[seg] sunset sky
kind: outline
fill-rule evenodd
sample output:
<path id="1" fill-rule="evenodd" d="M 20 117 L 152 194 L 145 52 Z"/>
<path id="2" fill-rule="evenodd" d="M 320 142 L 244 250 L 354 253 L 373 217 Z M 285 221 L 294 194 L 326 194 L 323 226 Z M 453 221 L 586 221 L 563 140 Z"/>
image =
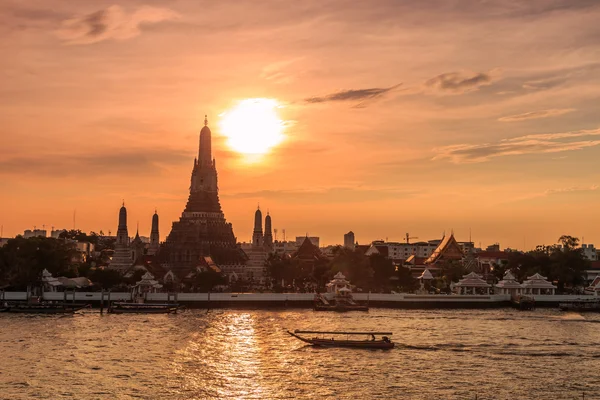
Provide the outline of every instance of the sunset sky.
<path id="1" fill-rule="evenodd" d="M 500 242 L 502 247 L 530 248 L 541 243 L 554 243 L 561 234 L 572 234 L 600 246 L 600 2 L 595 0 L 381 1 L 136 1 L 2 1 L 0 5 L 0 139 L 0 220 L 5 238 L 37 226 L 72 228 L 75 209 L 77 229 L 116 233 L 118 212 L 123 198 L 128 209 L 130 236 L 139 220 L 140 234 L 148 237 L 153 209 L 158 208 L 162 240 L 185 206 L 192 168 L 205 113 L 212 131 L 222 207 L 239 241 L 250 241 L 256 204 L 271 212 L 274 228 L 286 229 L 288 238 L 298 235 L 320 236 L 324 244 L 343 243 L 343 234 L 352 229 L 361 244 L 377 239 L 401 241 L 406 232 L 423 240 L 436 239 L 453 228 L 458 240 L 468 240 L 470 228 L 476 245 Z M 283 141 L 252 161 L 231 148 L 220 130 L 223 118 L 242 100 L 255 98 L 274 99 L 283 125 Z M 259 137 L 264 127 L 254 119 L 237 118 L 249 137 Z"/>

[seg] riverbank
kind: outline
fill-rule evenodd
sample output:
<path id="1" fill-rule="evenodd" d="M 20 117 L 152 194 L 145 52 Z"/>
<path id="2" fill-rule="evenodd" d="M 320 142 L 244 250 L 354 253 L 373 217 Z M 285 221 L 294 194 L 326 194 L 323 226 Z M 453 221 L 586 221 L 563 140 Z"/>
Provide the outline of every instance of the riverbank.
<path id="1" fill-rule="evenodd" d="M 148 302 L 177 302 L 190 308 L 250 308 L 254 309 L 271 308 L 312 308 L 314 303 L 314 293 L 147 293 L 144 299 Z M 356 301 L 373 307 L 403 309 L 428 309 L 491 308 L 510 307 L 512 303 L 509 295 L 424 295 L 406 294 L 358 293 L 353 295 Z M 110 301 L 132 301 L 132 294 L 127 292 L 45 292 L 41 298 L 46 301 L 68 301 L 88 303 L 95 307 L 99 307 L 103 302 L 106 306 Z M 586 295 L 534 295 L 536 307 L 557 307 L 560 302 L 581 299 L 593 299 L 598 297 Z M 0 292 L 0 301 L 27 301 L 29 295 L 25 292 Z"/>

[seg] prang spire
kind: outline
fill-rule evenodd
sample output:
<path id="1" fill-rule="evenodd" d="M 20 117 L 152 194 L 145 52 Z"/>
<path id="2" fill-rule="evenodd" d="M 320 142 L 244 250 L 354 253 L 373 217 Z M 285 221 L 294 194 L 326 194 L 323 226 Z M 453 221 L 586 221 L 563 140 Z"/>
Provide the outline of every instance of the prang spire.
<path id="1" fill-rule="evenodd" d="M 198 163 L 200 166 L 207 165 L 209 166 L 212 165 L 211 146 L 211 132 L 208 126 L 207 114 L 205 115 L 204 126 L 201 130 L 200 134 Z"/>

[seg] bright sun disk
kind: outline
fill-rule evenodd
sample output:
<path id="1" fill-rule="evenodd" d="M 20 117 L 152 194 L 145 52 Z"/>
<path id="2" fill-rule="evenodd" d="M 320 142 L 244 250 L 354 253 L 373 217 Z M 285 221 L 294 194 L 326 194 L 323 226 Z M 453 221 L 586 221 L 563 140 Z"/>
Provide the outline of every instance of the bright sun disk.
<path id="1" fill-rule="evenodd" d="M 235 107 L 221 115 L 220 127 L 222 133 L 227 139 L 227 145 L 233 150 L 239 153 L 247 155 L 253 154 L 258 155 L 266 154 L 275 146 L 282 142 L 284 138 L 283 132 L 284 128 L 284 124 L 277 113 L 277 109 L 281 107 L 277 101 L 273 99 L 259 98 L 241 100 Z"/>

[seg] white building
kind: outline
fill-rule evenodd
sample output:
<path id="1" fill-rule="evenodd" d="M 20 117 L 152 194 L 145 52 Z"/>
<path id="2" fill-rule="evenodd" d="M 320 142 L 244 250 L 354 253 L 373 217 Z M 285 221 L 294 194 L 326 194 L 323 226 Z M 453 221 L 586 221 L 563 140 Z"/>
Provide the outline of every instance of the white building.
<path id="1" fill-rule="evenodd" d="M 593 261 L 597 261 L 598 259 L 598 255 L 597 250 L 594 246 L 593 244 L 582 244 L 581 248 L 583 256 L 588 260 Z"/>
<path id="2" fill-rule="evenodd" d="M 290 255 L 298 250 L 299 246 L 297 242 L 287 241 L 275 241 L 273 244 L 273 251 L 278 254 L 281 255 Z"/>
<path id="3" fill-rule="evenodd" d="M 417 242 L 413 243 L 388 242 L 380 241 L 374 241 L 369 249 L 365 253 L 367 256 L 378 253 L 383 255 L 386 257 L 395 261 L 403 261 L 412 255 L 423 258 L 428 258 L 438 246 L 440 241 Z"/>
<path id="4" fill-rule="evenodd" d="M 526 278 L 528 279 L 521 285 L 523 294 L 534 295 L 551 294 L 551 295 L 555 294 L 555 290 L 557 287 L 547 280 L 547 278 L 542 276 L 538 273 L 533 275 Z"/>
<path id="5" fill-rule="evenodd" d="M 54 230 L 54 228 L 51 232 L 51 238 L 58 239 L 61 233 L 66 232 L 68 231 L 64 229 L 60 229 Z"/>
<path id="6" fill-rule="evenodd" d="M 32 230 L 25 230 L 23 236 L 25 239 L 29 238 L 42 236 L 40 237 L 46 237 L 47 235 L 47 231 L 44 229 L 35 229 L 35 228 Z"/>
<path id="7" fill-rule="evenodd" d="M 482 279 L 482 277 L 474 272 L 472 272 L 464 276 L 458 283 L 451 285 L 453 290 L 456 290 L 457 293 L 466 295 L 469 294 L 475 295 L 479 292 L 484 292 L 485 294 L 489 294 L 491 285 Z"/>
<path id="8" fill-rule="evenodd" d="M 506 270 L 502 280 L 498 282 L 495 286 L 496 294 L 508 294 L 512 296 L 520 295 L 522 287 L 520 283 L 516 281 L 516 279 L 510 270 Z"/>

